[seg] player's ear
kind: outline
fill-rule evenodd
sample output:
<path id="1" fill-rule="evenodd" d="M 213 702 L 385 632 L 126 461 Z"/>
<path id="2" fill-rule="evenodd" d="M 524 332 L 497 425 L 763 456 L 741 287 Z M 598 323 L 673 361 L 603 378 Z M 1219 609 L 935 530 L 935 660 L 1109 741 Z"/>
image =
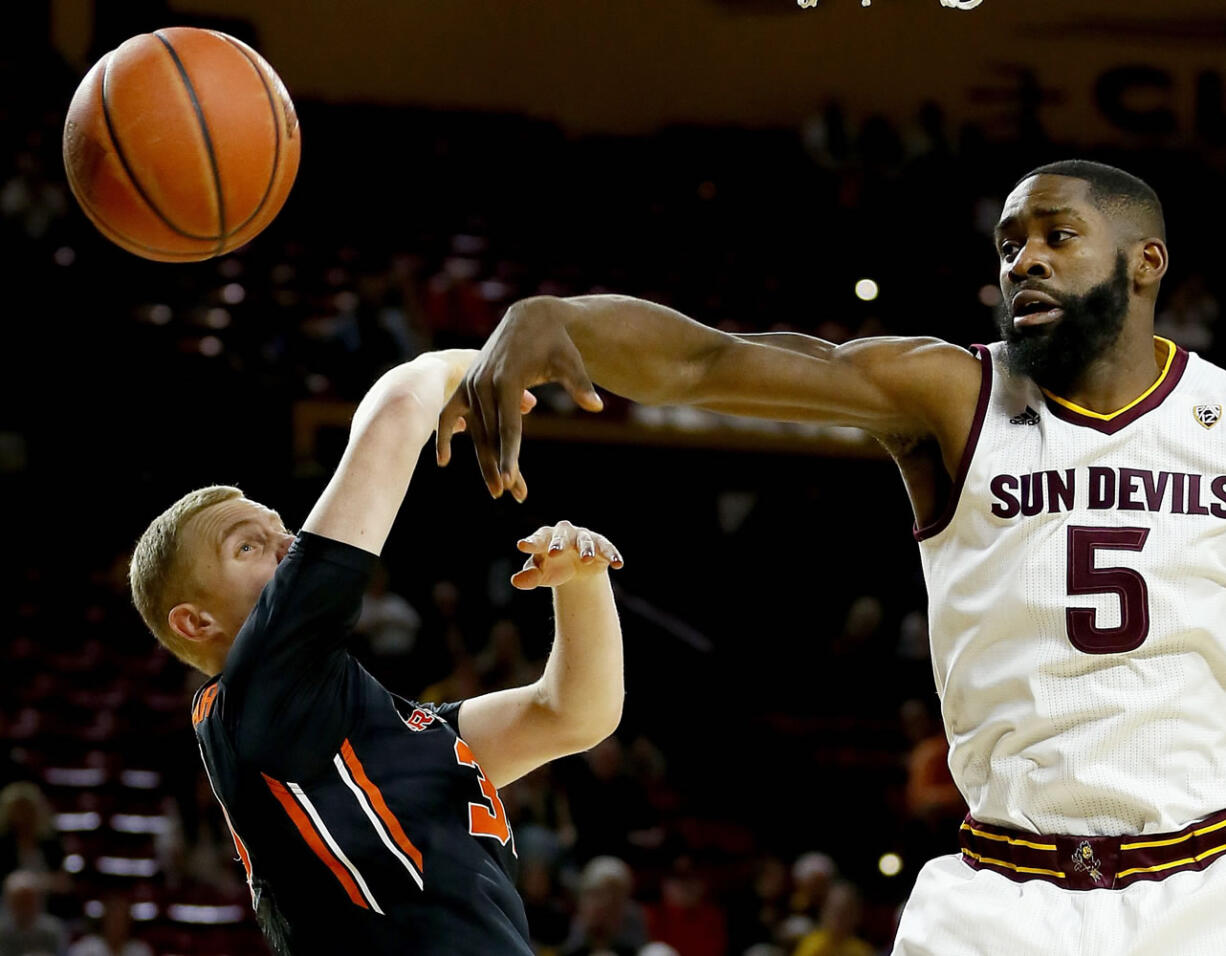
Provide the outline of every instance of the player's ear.
<path id="1" fill-rule="evenodd" d="M 1143 241 L 1140 246 L 1140 260 L 1134 274 L 1134 281 L 1139 289 L 1150 289 L 1157 285 L 1166 273 L 1169 263 L 1168 251 L 1165 242 L 1158 238 L 1150 238 Z"/>
<path id="2" fill-rule="evenodd" d="M 215 636 L 217 629 L 217 622 L 207 611 L 194 604 L 185 602 L 175 606 L 169 611 L 167 622 L 171 630 L 183 638 L 193 641 L 205 641 Z"/>

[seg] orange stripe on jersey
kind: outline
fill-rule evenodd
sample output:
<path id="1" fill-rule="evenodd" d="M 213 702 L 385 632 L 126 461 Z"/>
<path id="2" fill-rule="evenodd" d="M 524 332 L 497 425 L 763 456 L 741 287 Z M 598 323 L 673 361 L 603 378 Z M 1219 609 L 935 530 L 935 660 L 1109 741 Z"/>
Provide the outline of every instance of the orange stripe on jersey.
<path id="1" fill-rule="evenodd" d="M 250 885 L 252 881 L 252 870 L 249 855 L 244 843 L 237 833 L 229 819 L 227 812 L 226 817 L 227 825 L 231 833 L 235 845 L 246 874 L 248 884 Z"/>
<path id="2" fill-rule="evenodd" d="M 393 839 L 403 852 L 407 854 L 420 871 L 424 872 L 423 862 L 421 853 L 407 836 L 398 820 L 388 807 L 379 789 L 367 776 L 349 741 L 346 739 L 341 746 L 341 756 L 360 787 L 370 800 L 377 814 L 387 827 Z"/>
<path id="3" fill-rule="evenodd" d="M 358 887 L 350 874 L 322 840 L 305 813 L 284 785 L 266 774 L 260 773 L 270 790 L 283 807 L 306 842 L 317 856 L 331 871 L 343 887 L 353 903 L 365 909 L 369 908 Z"/>

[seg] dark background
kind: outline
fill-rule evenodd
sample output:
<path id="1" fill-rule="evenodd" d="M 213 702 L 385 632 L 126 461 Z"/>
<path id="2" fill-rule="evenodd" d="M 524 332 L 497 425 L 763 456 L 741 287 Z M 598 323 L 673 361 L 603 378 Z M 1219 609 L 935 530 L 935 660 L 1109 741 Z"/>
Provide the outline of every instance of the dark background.
<path id="1" fill-rule="evenodd" d="M 149 519 L 189 488 L 230 482 L 299 523 L 335 463 L 345 432 L 324 427 L 296 449 L 293 423 L 354 401 L 382 370 L 424 348 L 481 343 L 509 303 L 526 294 L 617 291 L 650 297 L 729 330 L 792 329 L 839 341 L 865 334 L 933 334 L 961 343 L 991 340 L 995 258 L 986 233 L 1012 183 L 1032 165 L 1073 155 L 1106 160 L 1148 178 L 1165 201 L 1173 260 L 1160 305 L 1162 330 L 1214 360 L 1220 281 L 1226 23 L 1209 3 L 1079 5 L 1002 3 L 960 13 L 927 0 L 825 1 L 811 11 L 768 0 L 623 5 L 617 11 L 553 2 L 505 12 L 474 4 L 358 4 L 341 20 L 317 4 L 98 3 L 18 4 L 0 58 L 0 519 L 6 545 L 0 721 L 8 752 L 4 780 L 35 779 L 59 813 L 99 811 L 99 828 L 61 834 L 82 864 L 52 907 L 80 933 L 85 902 L 117 889 L 161 908 L 138 928 L 165 951 L 246 951 L 251 935 L 203 936 L 166 915 L 176 883 L 163 849 L 148 841 L 123 852 L 161 854 L 158 876 L 122 879 L 97 870 L 124 768 L 157 768 L 164 776 L 148 812 L 208 829 L 185 712 L 193 678 L 156 648 L 127 604 L 121 578 L 128 550 Z M 906 499 L 892 466 L 870 443 L 813 429 L 749 426 L 707 416 L 646 415 L 612 399 L 601 427 L 548 391 L 521 459 L 532 493 L 524 506 L 486 496 L 463 437 L 452 467 L 440 473 L 427 452 L 384 556 L 391 583 L 423 616 L 417 646 L 388 679 L 411 697 L 484 652 L 494 621 L 515 621 L 529 662 L 545 654 L 550 627 L 547 597 L 507 593 L 515 538 L 561 516 L 607 533 L 621 548 L 628 698 L 620 738 L 630 756 L 623 775 L 663 842 L 631 852 L 639 901 L 652 906 L 677 858 L 696 859 L 710 898 L 727 914 L 745 906 L 757 860 L 829 852 L 869 905 L 859 934 L 886 948 L 896 910 L 926 854 L 955 845 L 909 820 L 905 796 L 909 740 L 898 712 L 908 698 L 936 704 L 921 634 L 924 599 Z M 214 26 L 265 53 L 293 93 L 304 133 L 302 168 L 284 211 L 262 236 L 230 257 L 187 266 L 144 262 L 106 243 L 74 205 L 58 157 L 64 110 L 88 64 L 132 34 L 171 24 Z M 557 904 L 568 913 L 586 856 L 619 849 L 583 838 L 551 863 Z M 461 641 L 451 644 L 434 595 L 441 580 L 459 587 Z M 559 765 L 548 787 L 578 800 L 592 771 L 578 757 Z M 48 767 L 99 767 L 104 783 L 61 787 Z M 884 851 L 902 853 L 903 873 L 887 879 L 876 866 Z M 859 302 L 852 286 L 866 275 L 881 285 L 877 301 Z"/>

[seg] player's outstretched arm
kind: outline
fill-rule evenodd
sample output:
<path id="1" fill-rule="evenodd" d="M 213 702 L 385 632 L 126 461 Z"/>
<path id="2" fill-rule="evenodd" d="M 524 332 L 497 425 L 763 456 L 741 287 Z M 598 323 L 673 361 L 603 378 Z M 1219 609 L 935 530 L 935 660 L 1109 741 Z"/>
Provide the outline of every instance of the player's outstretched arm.
<path id="1" fill-rule="evenodd" d="M 477 353 L 459 349 L 426 353 L 385 373 L 367 392 L 354 414 L 348 443 L 335 473 L 305 521 L 303 530 L 379 554 L 406 493 L 421 450 L 433 431 L 441 409 Z"/>
<path id="2" fill-rule="evenodd" d="M 937 438 L 947 461 L 957 461 L 969 429 L 980 382 L 979 363 L 965 350 L 934 339 L 869 338 L 838 345 L 803 335 L 741 337 L 720 332 L 661 305 L 625 296 L 595 295 L 565 299 L 538 297 L 517 302 L 508 311 L 440 416 L 437 453 L 441 465 L 449 461 L 452 424 L 460 415 L 466 416 L 484 478 L 493 495 L 521 484 L 518 466 L 521 425 L 517 405 L 522 390 L 549 381 L 561 382 L 583 408 L 596 412 L 602 407 L 592 382 L 635 401 L 650 404 L 686 404 L 755 417 L 857 426 L 882 435 Z"/>
<path id="3" fill-rule="evenodd" d="M 552 588 L 555 617 L 554 641 L 542 677 L 531 685 L 491 693 L 463 701 L 459 713 L 459 730 L 488 778 L 499 788 L 551 760 L 591 748 L 611 734 L 620 722 L 624 692 L 621 630 L 608 575 L 609 568 L 620 568 L 623 562 L 617 549 L 603 536 L 565 521 L 541 528 L 517 544 L 529 556 L 523 568 L 510 578 L 517 589 Z"/>

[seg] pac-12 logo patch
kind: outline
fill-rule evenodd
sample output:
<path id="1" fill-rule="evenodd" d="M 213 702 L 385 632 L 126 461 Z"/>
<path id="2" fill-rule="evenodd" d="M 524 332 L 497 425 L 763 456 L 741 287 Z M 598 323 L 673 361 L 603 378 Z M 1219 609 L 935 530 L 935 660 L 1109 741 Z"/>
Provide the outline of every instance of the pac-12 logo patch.
<path id="1" fill-rule="evenodd" d="M 1210 429 L 1216 425 L 1222 418 L 1223 406 L 1220 404 L 1199 404 L 1194 406 L 1193 412 L 1198 422 L 1206 429 Z"/>
<path id="2" fill-rule="evenodd" d="M 408 718 L 403 720 L 409 729 L 418 732 L 422 731 L 432 724 L 436 719 L 435 715 L 421 708 L 416 708 Z"/>

